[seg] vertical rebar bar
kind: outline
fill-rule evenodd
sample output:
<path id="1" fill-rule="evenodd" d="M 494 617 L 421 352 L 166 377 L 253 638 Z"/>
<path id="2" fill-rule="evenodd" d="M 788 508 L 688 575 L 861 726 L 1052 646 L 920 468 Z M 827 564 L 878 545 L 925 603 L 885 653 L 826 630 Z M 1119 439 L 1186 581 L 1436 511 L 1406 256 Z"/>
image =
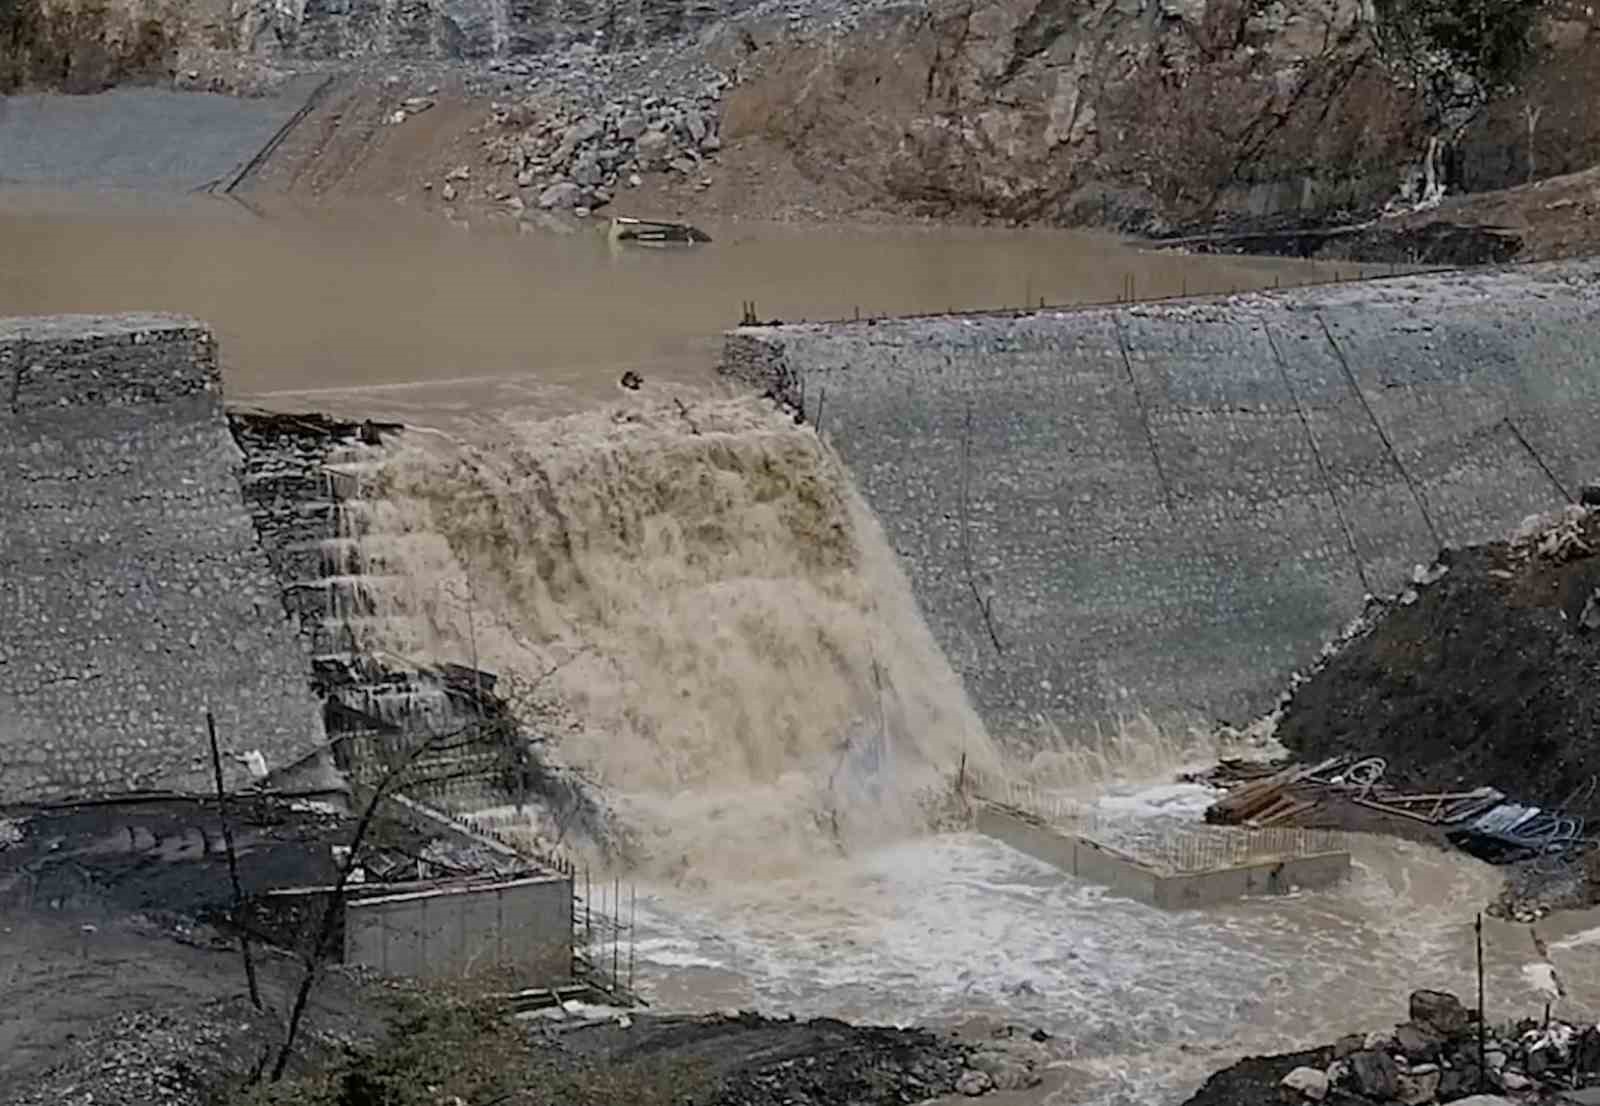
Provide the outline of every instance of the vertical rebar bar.
<path id="1" fill-rule="evenodd" d="M 1486 1052 L 1486 1033 L 1484 985 L 1483 926 L 1482 913 L 1478 912 L 1475 922 L 1478 1014 L 1477 1039 L 1478 1047 L 1478 1080 L 1480 1089 L 1487 1087 L 1487 1078 L 1485 1062 Z"/>

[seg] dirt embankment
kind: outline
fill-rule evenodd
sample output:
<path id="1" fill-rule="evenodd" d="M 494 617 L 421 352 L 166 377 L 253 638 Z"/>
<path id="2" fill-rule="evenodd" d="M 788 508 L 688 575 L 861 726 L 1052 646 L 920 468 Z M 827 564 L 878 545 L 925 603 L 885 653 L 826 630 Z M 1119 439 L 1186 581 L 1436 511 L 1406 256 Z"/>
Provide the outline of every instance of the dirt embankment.
<path id="1" fill-rule="evenodd" d="M 1307 762 L 1339 754 L 1384 756 L 1390 762 L 1385 781 L 1419 792 L 1493 785 L 1514 798 L 1592 817 L 1600 814 L 1600 796 L 1590 784 L 1600 773 L 1600 747 L 1593 738 L 1600 713 L 1600 515 L 1575 509 L 1558 525 L 1516 540 L 1443 553 L 1444 576 L 1412 589 L 1380 615 L 1370 629 L 1347 642 L 1291 695 L 1276 734 Z"/>

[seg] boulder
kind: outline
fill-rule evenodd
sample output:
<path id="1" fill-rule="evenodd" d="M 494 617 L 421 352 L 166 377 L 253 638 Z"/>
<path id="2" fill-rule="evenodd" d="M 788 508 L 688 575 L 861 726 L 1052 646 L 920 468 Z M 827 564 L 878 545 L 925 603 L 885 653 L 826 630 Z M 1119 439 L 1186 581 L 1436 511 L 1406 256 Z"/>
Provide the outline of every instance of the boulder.
<path id="1" fill-rule="evenodd" d="M 1441 1081 L 1441 1074 L 1438 1068 L 1432 1065 L 1424 1065 L 1431 1070 L 1426 1071 L 1416 1070 L 1397 1074 L 1395 1099 L 1406 1106 L 1421 1106 L 1435 1100 Z"/>
<path id="2" fill-rule="evenodd" d="M 697 110 L 689 109 L 684 114 L 682 124 L 692 142 L 697 145 L 702 142 L 708 133 L 708 129 L 703 118 Z"/>
<path id="3" fill-rule="evenodd" d="M 639 138 L 636 145 L 636 155 L 640 165 L 646 168 L 658 168 L 666 164 L 672 159 L 673 150 L 671 135 L 664 131 L 649 131 Z"/>
<path id="4" fill-rule="evenodd" d="M 1584 1029 L 1579 1036 L 1574 1049 L 1573 1062 L 1575 1070 L 1586 1073 L 1600 1072 L 1600 1030 L 1592 1026 Z"/>
<path id="5" fill-rule="evenodd" d="M 604 177 L 604 171 L 596 159 L 591 155 L 585 154 L 576 160 L 571 169 L 571 177 L 579 186 L 592 187 L 601 183 Z"/>
<path id="6" fill-rule="evenodd" d="M 1444 1102 L 1450 1102 L 1477 1089 L 1481 1085 L 1480 1070 L 1475 1063 L 1463 1063 L 1459 1061 L 1453 1067 L 1442 1071 L 1437 1097 Z"/>
<path id="7" fill-rule="evenodd" d="M 1365 1037 L 1360 1034 L 1352 1034 L 1340 1038 L 1333 1046 L 1333 1055 L 1336 1060 L 1342 1060 L 1366 1047 Z"/>
<path id="8" fill-rule="evenodd" d="M 1410 1062 L 1426 1062 L 1438 1059 L 1442 1053 L 1445 1041 L 1443 1036 L 1433 1031 L 1427 1026 L 1412 1022 L 1397 1027 L 1394 1036 L 1396 1045 Z"/>
<path id="9" fill-rule="evenodd" d="M 1519 1072 L 1507 1069 L 1498 1073 L 1499 1084 L 1504 1090 L 1515 1092 L 1524 1091 L 1533 1086 L 1533 1080 Z"/>
<path id="10" fill-rule="evenodd" d="M 624 141 L 632 141 L 638 139 L 645 131 L 647 122 L 643 116 L 637 113 L 630 113 L 622 118 L 617 127 L 617 133 Z"/>
<path id="11" fill-rule="evenodd" d="M 578 185 L 568 181 L 560 181 L 549 186 L 541 192 L 538 201 L 539 207 L 546 210 L 571 208 L 577 205 L 581 190 Z"/>
<path id="12" fill-rule="evenodd" d="M 1305 1099 L 1320 1102 L 1326 1097 L 1329 1089 L 1329 1080 L 1327 1075 L 1315 1068 L 1302 1066 L 1294 1069 L 1283 1078 L 1280 1085 L 1286 1089 L 1297 1093 Z"/>
<path id="13" fill-rule="evenodd" d="M 1371 1098 L 1385 1100 L 1394 1098 L 1398 1089 L 1398 1068 L 1387 1053 L 1379 1050 L 1362 1050 L 1349 1056 L 1352 1082 L 1358 1092 Z"/>
<path id="14" fill-rule="evenodd" d="M 1464 1032 L 1470 1023 L 1469 1013 L 1456 996 L 1447 992 L 1420 990 L 1411 993 L 1409 1003 L 1409 1014 L 1412 1023 L 1428 1027 L 1438 1034 L 1448 1038 Z"/>
<path id="15" fill-rule="evenodd" d="M 973 1070 L 968 1070 L 961 1075 L 957 1082 L 956 1089 L 960 1094 L 969 1097 L 978 1097 L 992 1089 L 992 1080 L 985 1072 Z"/>

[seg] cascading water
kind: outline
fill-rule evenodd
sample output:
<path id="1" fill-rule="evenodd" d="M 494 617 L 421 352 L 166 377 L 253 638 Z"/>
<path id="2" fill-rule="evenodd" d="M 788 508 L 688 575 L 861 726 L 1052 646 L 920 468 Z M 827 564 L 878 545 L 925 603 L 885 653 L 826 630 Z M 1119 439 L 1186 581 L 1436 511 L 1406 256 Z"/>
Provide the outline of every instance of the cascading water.
<path id="1" fill-rule="evenodd" d="M 1284 1050 L 1394 1021 L 1411 986 L 1470 987 L 1472 912 L 1494 892 L 1495 873 L 1462 857 L 1406 843 L 1359 841 L 1348 887 L 1171 914 L 1114 897 L 971 833 L 929 834 L 926 797 L 960 761 L 1003 781 L 1008 774 L 926 628 L 880 528 L 816 435 L 751 399 L 666 408 L 645 404 L 508 429 L 499 439 L 465 442 L 410 434 L 364 475 L 339 543 L 367 580 L 366 646 L 421 660 L 482 664 L 559 760 L 585 774 L 633 839 L 641 979 L 658 1008 L 748 1008 L 942 1025 L 982 1016 L 1048 1029 L 1056 1068 L 1031 1101 L 1175 1103 L 1210 1071 L 1245 1053 Z M 1172 786 L 1173 770 L 1216 748 L 1135 721 L 1103 736 L 1062 738 L 1023 769 L 1033 785 L 1116 818 L 1192 819 L 1207 797 L 1200 788 Z M 1505 959 L 1490 974 L 1508 1002 L 1519 986 L 1516 961 Z"/>
<path id="2" fill-rule="evenodd" d="M 645 872 L 697 879 L 743 878 L 806 870 L 821 853 L 902 835 L 921 826 L 921 799 L 962 760 L 994 768 L 997 758 L 976 715 L 921 620 L 892 552 L 836 462 L 815 436 L 757 400 L 741 400 L 683 408 L 642 406 L 517 427 L 497 441 L 465 443 L 415 437 L 369 475 L 348 536 L 357 537 L 379 610 L 367 625 L 368 645 L 406 656 L 477 664 L 500 675 L 502 689 L 533 724 L 558 733 L 552 755 L 594 781 L 633 842 L 633 857 Z"/>

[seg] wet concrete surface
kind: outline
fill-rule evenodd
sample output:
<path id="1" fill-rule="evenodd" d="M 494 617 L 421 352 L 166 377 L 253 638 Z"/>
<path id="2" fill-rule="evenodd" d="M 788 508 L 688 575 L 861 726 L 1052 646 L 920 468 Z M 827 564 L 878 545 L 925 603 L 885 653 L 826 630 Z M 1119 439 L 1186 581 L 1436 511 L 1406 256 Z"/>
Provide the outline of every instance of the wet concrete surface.
<path id="1" fill-rule="evenodd" d="M 0 187 L 19 188 L 119 190 L 182 193 L 226 178 L 255 155 L 296 112 L 323 78 L 313 75 L 293 79 L 276 95 L 251 98 L 130 86 L 84 96 L 38 94 L 0 97 Z"/>

